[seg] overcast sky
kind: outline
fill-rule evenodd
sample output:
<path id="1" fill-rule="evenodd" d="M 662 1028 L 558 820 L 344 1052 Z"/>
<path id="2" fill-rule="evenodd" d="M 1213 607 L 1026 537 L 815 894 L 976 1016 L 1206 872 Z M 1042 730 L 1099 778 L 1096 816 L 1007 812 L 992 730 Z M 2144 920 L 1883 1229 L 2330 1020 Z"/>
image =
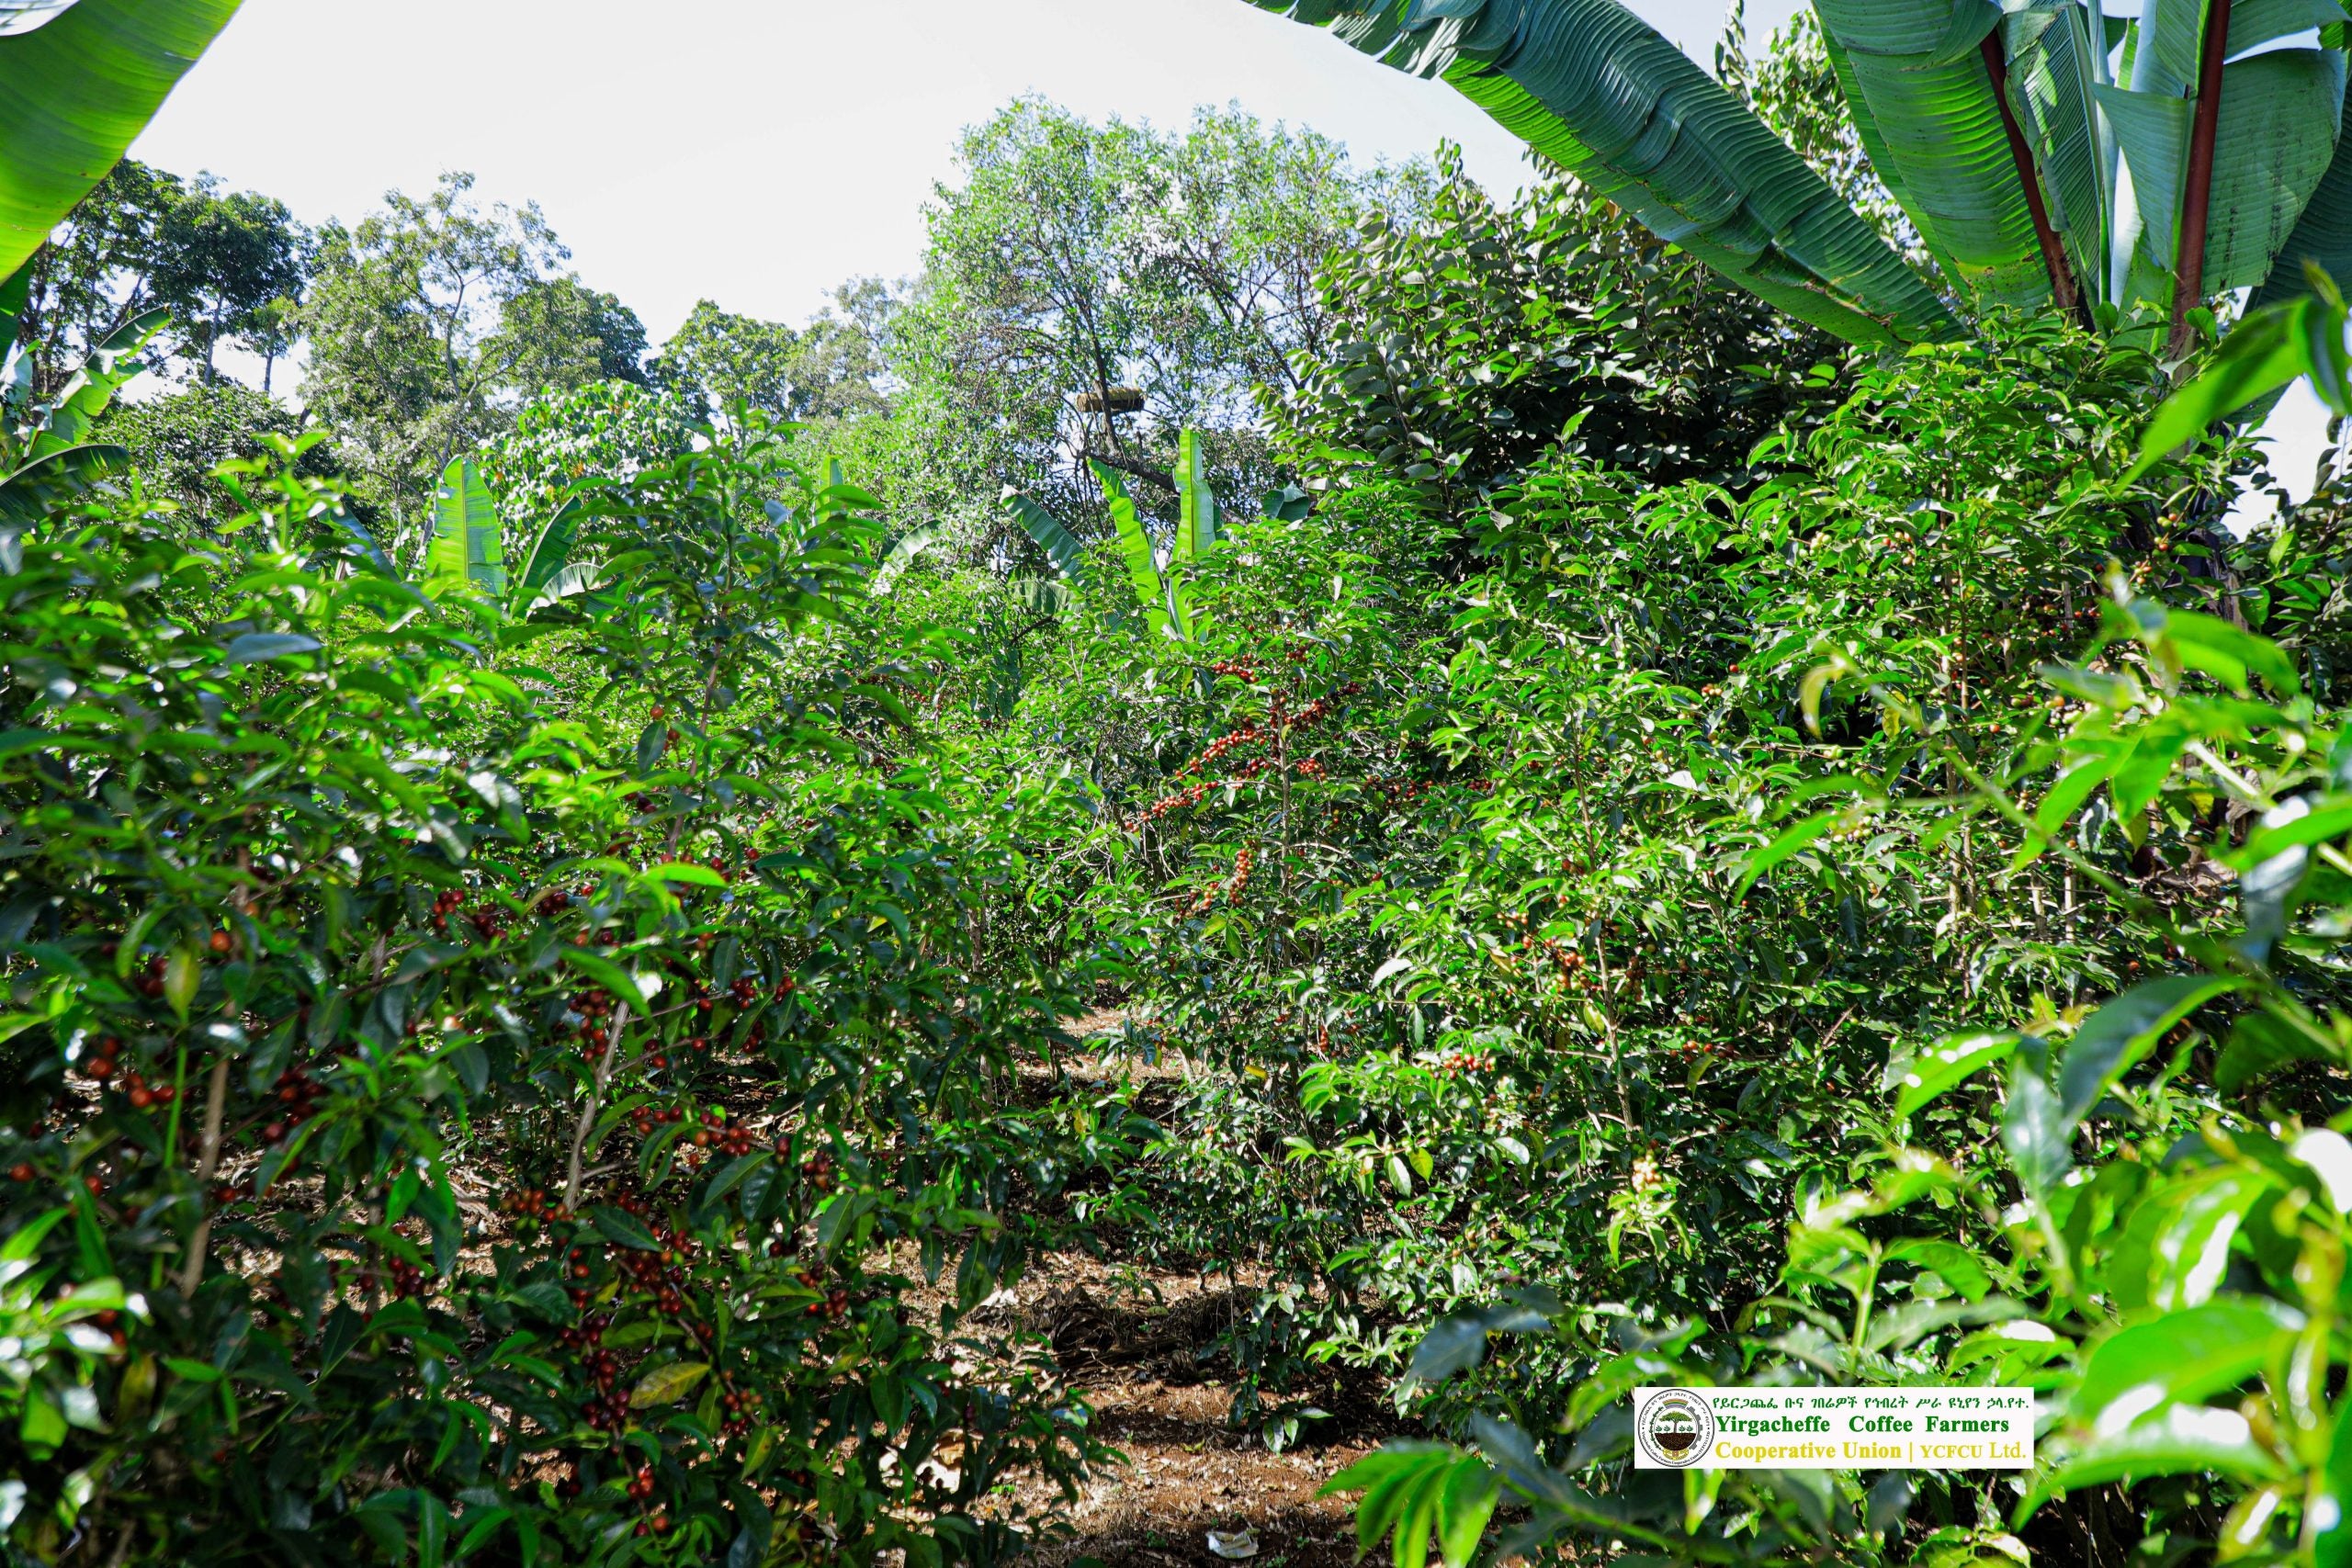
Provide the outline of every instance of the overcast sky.
<path id="1" fill-rule="evenodd" d="M 738 311 L 798 321 L 851 275 L 904 276 L 919 260 L 922 205 L 951 168 L 956 136 L 1016 95 L 1035 90 L 1087 115 L 1182 125 L 1196 105 L 1228 103 L 1335 136 L 1364 162 L 1426 155 L 1442 137 L 1464 143 L 1473 172 L 1489 185 L 1519 177 L 1520 145 L 1450 89 L 1388 71 L 1321 33 L 1233 0 L 410 0 L 395 7 L 356 0 L 245 0 L 241 12 L 133 149 L 134 155 L 182 175 L 202 169 L 286 200 L 304 220 L 358 218 L 389 188 L 425 189 L 444 169 L 473 170 L 486 199 L 538 199 L 587 281 L 632 305 L 658 341 L 706 295 Z M 1637 9 L 1705 59 L 1724 17 L 1718 0 L 1638 0 Z M 1797 0 L 1763 0 L 1752 17 L 1783 20 Z"/>
<path id="2" fill-rule="evenodd" d="M 1518 183 L 1520 145 L 1450 89 L 1386 70 L 1320 33 L 1234 0 L 245 0 L 241 12 L 133 148 L 134 155 L 182 175 L 201 170 L 285 200 L 304 221 L 360 218 L 389 187 L 423 191 L 446 169 L 472 170 L 484 200 L 539 200 L 585 281 L 634 307 L 658 343 L 705 296 L 735 311 L 798 321 L 824 304 L 833 286 L 854 275 L 905 276 L 920 259 L 922 202 L 950 175 L 956 135 L 1016 95 L 1035 90 L 1081 113 L 1182 125 L 1196 105 L 1228 103 L 1338 137 L 1365 164 L 1427 154 L 1442 138 L 1462 143 L 1472 173 L 1492 187 Z M 1634 0 L 1634 8 L 1703 62 L 1724 24 L 1717 0 Z M 2316 403 L 2304 395 L 2281 413 L 2296 429 L 2298 490 L 2306 488 Z M 1748 25 L 1759 41 L 1800 0 L 1750 0 Z"/>

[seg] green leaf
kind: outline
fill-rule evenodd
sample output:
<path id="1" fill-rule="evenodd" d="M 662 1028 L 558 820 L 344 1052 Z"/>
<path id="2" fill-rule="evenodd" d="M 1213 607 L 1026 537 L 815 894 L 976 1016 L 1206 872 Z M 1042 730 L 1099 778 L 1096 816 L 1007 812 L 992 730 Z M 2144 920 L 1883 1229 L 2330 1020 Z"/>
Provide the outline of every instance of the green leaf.
<path id="1" fill-rule="evenodd" d="M 176 947 L 166 956 L 164 976 L 164 995 L 177 1017 L 185 1022 L 201 983 L 202 970 L 201 961 L 196 953 L 185 947 Z"/>
<path id="2" fill-rule="evenodd" d="M 657 1369 L 644 1375 L 633 1388 L 631 1404 L 640 1408 L 673 1404 L 687 1393 L 709 1370 L 706 1363 L 676 1362 Z"/>
<path id="3" fill-rule="evenodd" d="M 559 574 L 571 564 L 570 558 L 582 513 L 582 503 L 576 498 L 566 501 L 541 529 L 531 547 L 517 588 L 524 610 L 552 588 Z"/>
<path id="4" fill-rule="evenodd" d="M 1181 610 L 1157 564 L 1154 547 L 1120 473 L 1090 458 L 1090 467 L 1102 490 L 1114 523 L 1117 543 L 1137 598 L 1155 634 L 1183 638 L 1190 634 L 1181 616 Z"/>
<path id="5" fill-rule="evenodd" d="M 2301 1315 L 2280 1303 L 2250 1297 L 2217 1296 L 2209 1302 L 2125 1326 L 2098 1344 L 2089 1357 L 2070 1404 L 2076 1421 L 2094 1425 L 2111 1404 L 2130 1393 L 2138 1401 L 2159 1392 L 2165 1402 L 2198 1402 L 2230 1390 L 2264 1369 L 2273 1355 L 2290 1343 L 2302 1323 Z"/>
<path id="6" fill-rule="evenodd" d="M 2166 1032 L 2216 997 L 2242 988 L 2245 981 L 2203 976 L 2178 976 L 2145 982 L 2108 1003 L 2084 1022 L 2066 1049 L 2062 1068 L 2059 1115 L 2069 1132 L 2106 1089 L 2145 1056 Z"/>
<path id="7" fill-rule="evenodd" d="M 232 664 L 264 662 L 279 658 L 319 651 L 322 646 L 319 639 L 306 635 L 248 633 L 233 638 L 223 651 L 224 661 Z"/>
<path id="8" fill-rule="evenodd" d="M 1076 578 L 1084 557 L 1083 547 L 1064 525 L 1033 499 L 1008 486 L 1001 494 L 1001 502 L 1049 559 L 1057 573 L 1065 578 Z"/>
<path id="9" fill-rule="evenodd" d="M 2267 1011 L 2257 1010 L 2245 1015 L 2235 1021 L 2215 1065 L 2214 1085 L 2222 1093 L 2233 1093 L 2293 1062 L 2304 1060 L 2335 1060 L 2334 1055 L 2310 1033 Z"/>
<path id="10" fill-rule="evenodd" d="M 177 83 L 235 13 L 239 0 L 80 0 L 34 30 L 0 37 L 0 276 L 14 275 L 125 152 Z"/>
<path id="11" fill-rule="evenodd" d="M 1751 857 L 1734 895 L 1735 904 L 1765 874 L 1807 847 L 1845 820 L 1847 813 L 1840 810 L 1816 814 L 1788 829 Z"/>
<path id="12" fill-rule="evenodd" d="M 1918 0 L 1895 7 L 1860 0 L 1815 0 L 1824 32 L 1837 39 L 1860 100 L 1851 102 L 1858 126 L 1866 119 L 1874 130 L 1872 156 L 1895 171 L 1905 203 L 1926 241 L 1980 310 L 1997 305 L 2036 306 L 2051 298 L 2051 285 L 1991 76 L 1978 45 L 2002 22 L 1999 8 L 1973 0 Z"/>
<path id="13" fill-rule="evenodd" d="M 1970 1303 L 1982 1301 L 1992 1289 L 1993 1280 L 1977 1256 L 1968 1248 L 1951 1242 L 1930 1238 L 1905 1240 L 1888 1248 L 1884 1256 L 1891 1260 L 1910 1262 L 1932 1270 Z"/>
<path id="14" fill-rule="evenodd" d="M 1206 555 L 1216 544 L 1219 516 L 1216 498 L 1208 481 L 1205 454 L 1199 431 L 1188 426 L 1180 431 L 1177 462 L 1173 473 L 1180 499 L 1180 513 L 1173 557 L 1177 562 L 1190 563 Z"/>
<path id="15" fill-rule="evenodd" d="M 2136 1479 L 2212 1471 L 2242 1483 L 2275 1480 L 2282 1473 L 2275 1458 L 2255 1438 L 2246 1418 L 2235 1411 L 2192 1404 L 2169 1404 L 2152 1418 L 2114 1433 L 2095 1435 L 2037 1486 L 2028 1502 L 2029 1511 L 2050 1495 L 2129 1477 Z"/>
<path id="16" fill-rule="evenodd" d="M 2276 644 L 2217 618 L 2194 612 L 2172 610 L 2167 612 L 2161 637 L 2174 646 L 2184 666 L 2212 675 L 2241 695 L 2246 694 L 2248 673 L 2258 674 L 2280 694 L 2290 695 L 2300 692 L 2300 680 L 2293 662 Z"/>
<path id="17" fill-rule="evenodd" d="M 2011 1062 L 2002 1130 L 2002 1143 L 2025 1190 L 2038 1198 L 2046 1196 L 2072 1166 L 2067 1136 L 2073 1123 L 2060 1114 L 2058 1099 L 2030 1058 L 2021 1057 Z"/>
<path id="18" fill-rule="evenodd" d="M 2313 1530 L 2312 1547 L 2314 1568 L 2352 1568 L 2352 1401 L 2338 1400 L 2325 1460 L 2304 1515 Z"/>
<path id="19" fill-rule="evenodd" d="M 2307 349 L 2307 318 L 2327 312 L 2321 300 L 2306 298 L 2249 314 L 2225 340 L 2210 363 L 2159 407 L 2143 437 L 2140 455 L 2123 478 L 2136 479 L 2217 422 L 2290 383 L 2311 369 Z"/>
<path id="20" fill-rule="evenodd" d="M 603 1205 L 590 1207 L 588 1212 L 591 1222 L 597 1232 L 610 1241 L 642 1251 L 656 1252 L 662 1250 L 662 1245 L 641 1220 L 621 1210 Z"/>
<path id="21" fill-rule="evenodd" d="M 1370 6 L 1332 5 L 1331 0 L 1253 0 L 1263 8 L 1332 29 L 1357 49 L 1399 69 L 1447 81 L 1517 136 L 1659 234 L 1792 315 L 1855 343 L 1876 344 L 1956 336 L 1957 326 L 1918 277 L 1828 186 L 1751 112 L 1668 39 L 1615 0 L 1522 0 Z"/>
<path id="22" fill-rule="evenodd" d="M 933 528 L 910 530 L 898 538 L 876 570 L 870 585 L 870 592 L 876 596 L 885 596 L 890 592 L 898 579 L 919 556 L 944 538 L 943 531 Z"/>
<path id="23" fill-rule="evenodd" d="M 1500 1477 L 1482 1461 L 1465 1457 L 1448 1475 L 1437 1508 L 1438 1537 L 1446 1568 L 1465 1568 L 1472 1562 L 1499 1498 Z"/>
<path id="24" fill-rule="evenodd" d="M 557 949 L 563 962 L 581 971 L 602 987 L 616 999 L 634 1008 L 643 1006 L 647 997 L 636 976 L 615 962 L 589 950 L 566 943 Z"/>
<path id="25" fill-rule="evenodd" d="M 468 592 L 503 600 L 507 587 L 503 551 L 503 526 L 481 468 L 469 457 L 453 460 L 443 474 L 436 491 L 434 530 L 426 553 L 424 590 L 429 594 Z"/>
<path id="26" fill-rule="evenodd" d="M 1889 1066 L 1883 1088 L 1901 1088 L 1894 1112 L 1897 1119 L 1906 1118 L 1976 1073 L 2007 1057 L 2016 1051 L 2024 1037 L 2015 1032 L 1959 1037 L 1946 1041 L 1902 1063 Z"/>

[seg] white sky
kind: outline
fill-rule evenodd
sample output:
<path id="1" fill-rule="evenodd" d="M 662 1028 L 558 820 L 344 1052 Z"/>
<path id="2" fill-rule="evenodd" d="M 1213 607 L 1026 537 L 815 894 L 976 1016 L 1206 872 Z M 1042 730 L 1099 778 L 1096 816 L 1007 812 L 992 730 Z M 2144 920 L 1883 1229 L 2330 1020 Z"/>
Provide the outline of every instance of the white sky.
<path id="1" fill-rule="evenodd" d="M 1232 0 L 411 0 L 393 7 L 359 0 L 248 0 L 133 149 L 133 155 L 185 175 L 202 168 L 287 201 L 302 220 L 358 219 L 390 186 L 423 191 L 447 168 L 475 171 L 484 199 L 539 199 L 586 282 L 621 296 L 660 340 L 706 295 L 735 311 L 798 321 L 851 275 L 911 273 L 922 242 L 921 209 L 935 181 L 950 177 L 956 136 L 1018 94 L 1035 90 L 1083 114 L 1182 125 L 1196 105 L 1237 102 L 1262 118 L 1308 126 L 1343 141 L 1363 163 L 1427 154 L 1442 137 L 1464 143 L 1474 174 L 1489 185 L 1517 182 L 1520 145 L 1448 87 L 1401 76 L 1315 30 Z M 1705 59 L 1724 16 L 1720 0 L 1636 0 L 1637 10 Z M 1758 0 L 1750 21 L 1785 19 L 1798 0 Z"/>
<path id="2" fill-rule="evenodd" d="M 484 201 L 538 199 L 589 285 L 614 292 L 639 312 L 657 344 L 706 296 L 732 310 L 797 322 L 824 304 L 833 286 L 854 275 L 906 276 L 920 260 L 922 203 L 952 170 L 956 135 L 1019 93 L 1036 90 L 1082 114 L 1182 125 L 1196 105 L 1228 103 L 1338 137 L 1365 164 L 1427 154 L 1442 138 L 1462 142 L 1471 173 L 1493 187 L 1519 183 L 1520 145 L 1450 89 L 1390 72 L 1320 33 L 1234 0 L 245 0 L 240 14 L 132 149 L 134 155 L 183 175 L 201 170 L 285 200 L 304 221 L 359 218 L 390 187 L 423 192 L 447 168 L 476 172 Z M 1718 0 L 1631 0 L 1637 11 L 1705 62 L 1724 20 Z M 2319 407 L 2301 390 L 2271 423 L 2291 428 L 2293 486 L 2307 491 Z M 1801 0 L 1750 0 L 1749 32 L 1759 42 Z"/>

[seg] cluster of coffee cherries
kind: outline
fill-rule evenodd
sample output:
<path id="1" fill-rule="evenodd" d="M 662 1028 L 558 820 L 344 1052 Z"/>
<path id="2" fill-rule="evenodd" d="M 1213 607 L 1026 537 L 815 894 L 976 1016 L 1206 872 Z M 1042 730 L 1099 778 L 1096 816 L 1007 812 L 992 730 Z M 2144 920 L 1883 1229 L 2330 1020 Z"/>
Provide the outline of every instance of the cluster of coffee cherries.
<path id="1" fill-rule="evenodd" d="M 1219 660 L 1209 667 L 1214 673 L 1254 683 L 1257 678 L 1255 668 L 1246 662 L 1225 660 Z"/>
<path id="2" fill-rule="evenodd" d="M 107 1034 L 99 1036 L 91 1045 L 81 1060 L 82 1072 L 95 1082 L 103 1085 L 115 1077 L 119 1069 L 119 1059 L 123 1047 L 119 1038 Z"/>
<path id="3" fill-rule="evenodd" d="M 292 1066 L 281 1073 L 273 1087 L 273 1097 L 281 1108 L 280 1118 L 268 1124 L 264 1131 L 265 1138 L 273 1143 L 280 1141 L 316 1113 L 316 1101 L 322 1090 L 319 1083 L 300 1066 Z"/>
<path id="4" fill-rule="evenodd" d="M 402 1299 L 420 1300 L 428 1292 L 429 1278 L 424 1270 L 405 1258 L 395 1255 L 388 1261 L 388 1271 L 390 1277 L 390 1287 L 393 1294 Z"/>
<path id="5" fill-rule="evenodd" d="M 548 1194 L 544 1189 L 533 1187 L 507 1191 L 501 1200 L 501 1207 L 525 1225 L 549 1223 L 560 1217 L 562 1212 L 560 1205 Z"/>
<path id="6" fill-rule="evenodd" d="M 801 1168 L 802 1176 L 811 1189 L 820 1192 L 830 1191 L 835 1183 L 834 1164 L 829 1152 L 818 1151 L 804 1160 Z"/>
<path id="7" fill-rule="evenodd" d="M 151 998 L 160 998 L 164 993 L 165 959 L 159 954 L 149 959 L 134 984 L 136 989 L 142 995 Z"/>
<path id="8" fill-rule="evenodd" d="M 579 1032 L 583 1043 L 583 1055 L 591 1063 L 602 1060 L 608 1046 L 609 1037 L 606 1021 L 616 1008 L 611 998 L 601 991 L 590 990 L 574 995 L 569 1001 L 570 1011 L 580 1018 Z"/>
<path id="9" fill-rule="evenodd" d="M 554 919 L 569 912 L 571 906 L 571 896 L 560 888 L 550 891 L 540 897 L 533 906 L 533 913 L 542 919 Z"/>
<path id="10" fill-rule="evenodd" d="M 1141 813 L 1129 819 L 1127 825 L 1131 831 L 1136 831 L 1167 815 L 1196 806 L 1219 785 L 1217 781 L 1204 781 L 1153 803 Z"/>
<path id="11" fill-rule="evenodd" d="M 686 1112 L 678 1107 L 659 1108 L 642 1105 L 632 1114 L 631 1126 L 640 1138 L 652 1136 L 661 1127 L 682 1122 Z"/>
<path id="12" fill-rule="evenodd" d="M 703 1113 L 703 1125 L 695 1132 L 691 1140 L 696 1147 L 714 1147 L 721 1154 L 730 1157 L 738 1157 L 751 1154 L 755 1139 L 752 1131 L 746 1123 L 729 1121 L 729 1114 L 723 1108 L 710 1108 Z"/>
<path id="13" fill-rule="evenodd" d="M 1495 1070 L 1495 1059 L 1492 1055 L 1458 1052 L 1448 1052 L 1439 1059 L 1438 1067 L 1442 1073 L 1489 1073 Z"/>
<path id="14" fill-rule="evenodd" d="M 748 1435 L 752 1429 L 760 1402 L 758 1394 L 748 1391 L 740 1391 L 729 1386 L 722 1393 L 718 1404 L 722 1412 L 720 1434 L 722 1439 Z"/>
<path id="15" fill-rule="evenodd" d="M 837 1321 L 846 1315 L 850 1303 L 849 1292 L 836 1285 L 817 1300 L 810 1302 L 805 1309 L 806 1315 Z M 801 1269 L 795 1276 L 798 1282 L 812 1290 L 823 1290 L 823 1277 L 812 1269 Z"/>
<path id="16" fill-rule="evenodd" d="M 123 1074 L 119 1086 L 130 1107 L 134 1110 L 144 1111 L 159 1105 L 169 1105 L 176 1100 L 178 1091 L 175 1086 L 165 1083 L 151 1083 L 135 1068 Z M 97 1064 L 91 1064 L 94 1070 Z"/>
<path id="17" fill-rule="evenodd" d="M 447 935 L 449 919 L 464 904 L 465 897 L 462 889 L 449 888 L 437 893 L 434 902 L 431 923 L 436 934 Z"/>
<path id="18" fill-rule="evenodd" d="M 627 1484 L 626 1491 L 630 1500 L 642 1504 L 650 1499 L 655 1488 L 654 1475 L 650 1466 L 640 1466 Z M 665 1510 L 656 1506 L 636 1527 L 636 1533 L 639 1538 L 667 1533 L 672 1525 Z"/>
<path id="19" fill-rule="evenodd" d="M 1663 1189 L 1664 1179 L 1658 1162 L 1653 1152 L 1644 1152 L 1634 1160 L 1630 1173 L 1629 1185 L 1635 1193 L 1654 1193 Z"/>

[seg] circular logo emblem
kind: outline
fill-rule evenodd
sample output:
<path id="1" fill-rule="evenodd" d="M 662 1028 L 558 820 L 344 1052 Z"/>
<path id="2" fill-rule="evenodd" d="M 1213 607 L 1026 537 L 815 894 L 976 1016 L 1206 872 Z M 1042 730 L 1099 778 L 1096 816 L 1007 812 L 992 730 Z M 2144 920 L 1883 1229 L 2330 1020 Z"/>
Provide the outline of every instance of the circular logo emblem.
<path id="1" fill-rule="evenodd" d="M 1670 1389 L 1655 1395 L 1644 1408 L 1638 1422 L 1637 1437 L 1645 1452 L 1657 1462 L 1674 1467 L 1688 1467 L 1711 1453 L 1716 1432 L 1715 1422 L 1704 1399 L 1689 1390 Z"/>

